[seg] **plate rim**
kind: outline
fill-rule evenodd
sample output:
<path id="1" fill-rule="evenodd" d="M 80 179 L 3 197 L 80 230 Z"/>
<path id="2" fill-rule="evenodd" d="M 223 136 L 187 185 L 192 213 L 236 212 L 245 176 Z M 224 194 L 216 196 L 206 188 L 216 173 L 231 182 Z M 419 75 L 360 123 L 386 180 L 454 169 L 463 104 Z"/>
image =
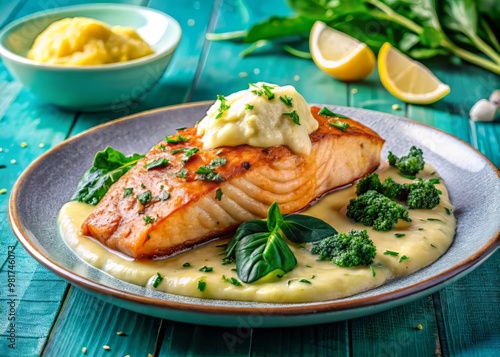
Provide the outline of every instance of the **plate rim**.
<path id="1" fill-rule="evenodd" d="M 8 214 L 11 227 L 17 239 L 26 250 L 32 256 L 41 264 L 61 277 L 68 282 L 92 292 L 97 295 L 105 295 L 125 301 L 137 304 L 142 304 L 152 307 L 212 315 L 237 316 L 244 315 L 248 316 L 256 314 L 270 316 L 285 316 L 304 315 L 352 310 L 398 301 L 418 293 L 422 293 L 450 280 L 467 270 L 471 271 L 483 262 L 500 247 L 500 229 L 482 246 L 480 250 L 463 261 L 430 278 L 416 282 L 412 285 L 374 296 L 344 301 L 334 300 L 300 303 L 273 303 L 249 302 L 258 306 L 232 306 L 176 301 L 128 292 L 93 281 L 67 269 L 49 256 L 44 254 L 30 238 L 30 232 L 24 230 L 16 204 L 19 199 L 21 187 L 33 171 L 49 156 L 83 136 L 89 135 L 109 126 L 113 126 L 158 112 L 165 112 L 192 107 L 201 107 L 210 105 L 213 101 L 205 101 L 193 102 L 157 108 L 133 114 L 98 125 L 63 141 L 34 160 L 22 173 L 16 181 L 12 189 L 8 205 Z M 483 160 L 490 165 L 500 178 L 500 170 L 478 150 L 465 141 L 435 127 L 406 118 L 387 113 L 367 109 L 327 104 L 310 104 L 331 106 L 372 114 L 382 115 L 440 132 L 453 140 L 457 140 L 476 153 Z M 215 299 L 192 298 L 198 301 L 223 301 Z"/>

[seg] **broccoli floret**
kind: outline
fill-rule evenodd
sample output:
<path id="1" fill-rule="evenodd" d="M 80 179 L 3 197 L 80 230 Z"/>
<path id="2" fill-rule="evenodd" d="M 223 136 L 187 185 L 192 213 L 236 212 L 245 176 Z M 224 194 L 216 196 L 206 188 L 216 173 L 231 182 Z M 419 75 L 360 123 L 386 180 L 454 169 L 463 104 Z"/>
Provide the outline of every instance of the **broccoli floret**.
<path id="1" fill-rule="evenodd" d="M 373 226 L 374 229 L 378 231 L 388 231 L 394 228 L 395 225 L 399 219 L 410 222 L 407 209 L 403 206 L 395 202 L 376 191 L 370 190 L 357 198 L 351 199 L 347 207 L 347 217 L 352 218 L 355 222 L 360 222 L 367 226 Z"/>
<path id="2" fill-rule="evenodd" d="M 388 158 L 389 164 L 398 168 L 400 173 L 406 175 L 414 176 L 421 170 L 424 168 L 425 163 L 422 150 L 414 146 L 410 150 L 408 154 L 399 158 L 389 151 Z"/>
<path id="3" fill-rule="evenodd" d="M 374 190 L 391 199 L 406 200 L 408 192 L 403 185 L 395 181 L 389 177 L 382 184 L 377 173 L 373 173 L 368 175 L 362 179 L 358 182 L 356 190 L 356 194 L 359 196 L 365 193 L 370 190 Z"/>
<path id="4" fill-rule="evenodd" d="M 407 204 L 408 208 L 413 209 L 431 209 L 438 205 L 440 201 L 440 197 L 439 195 L 441 192 L 437 189 L 431 181 L 425 180 L 419 178 L 415 183 L 408 184 L 404 185 L 406 190 L 408 191 L 407 200 Z"/>
<path id="5" fill-rule="evenodd" d="M 366 230 L 361 231 L 351 230 L 348 234 L 344 233 L 339 233 L 333 236 L 324 239 L 318 242 L 314 243 L 311 252 L 314 254 L 319 254 L 319 260 L 330 260 L 335 264 L 342 267 L 352 267 L 362 265 L 371 265 L 376 254 L 376 248 L 372 240 L 370 240 Z"/>

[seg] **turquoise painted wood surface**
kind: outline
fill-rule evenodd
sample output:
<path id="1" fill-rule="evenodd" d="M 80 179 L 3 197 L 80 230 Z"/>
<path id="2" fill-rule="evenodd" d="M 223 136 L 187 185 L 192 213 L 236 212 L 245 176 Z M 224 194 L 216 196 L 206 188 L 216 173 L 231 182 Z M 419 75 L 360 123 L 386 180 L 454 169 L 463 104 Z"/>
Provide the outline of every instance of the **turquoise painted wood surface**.
<path id="1" fill-rule="evenodd" d="M 7 216 L 8 194 L 18 175 L 37 157 L 66 138 L 104 122 L 141 111 L 188 101 L 213 100 L 217 94 L 227 94 L 243 88 L 250 82 L 261 80 L 282 84 L 293 84 L 310 102 L 353 106 L 405 116 L 448 132 L 471 144 L 487 156 L 495 165 L 500 166 L 500 123 L 475 123 L 468 120 L 467 113 L 474 102 L 500 87 L 500 78 L 472 66 L 455 64 L 444 61 L 425 63 L 453 89 L 451 95 L 431 106 L 406 105 L 392 96 L 381 86 L 376 72 L 364 81 L 348 84 L 336 81 L 319 70 L 312 61 L 291 57 L 278 49 L 266 46 L 244 59 L 238 55 L 248 46 L 240 43 L 205 41 L 205 33 L 240 30 L 272 15 L 288 15 L 290 11 L 284 0 L 267 3 L 244 0 L 207 1 L 137 0 L 114 1 L 148 6 L 173 15 L 182 26 L 183 39 L 165 75 L 142 101 L 131 107 L 113 112 L 91 113 L 66 112 L 39 101 L 17 84 L 0 61 L 0 166 L 0 189 L 5 188 L 8 193 L 0 195 L 0 277 L 2 284 L 0 299 L 0 356 L 83 356 L 81 349 L 86 346 L 88 356 L 210 356 L 288 356 L 292 355 L 347 356 L 398 356 L 402 355 L 487 356 L 500 355 L 500 252 L 495 253 L 488 261 L 466 277 L 430 296 L 382 313 L 362 318 L 323 325 L 284 329 L 217 328 L 158 319 L 124 310 L 92 297 L 68 284 L 41 266 L 23 250 L 8 227 Z M 7 349 L 8 326 L 5 313 L 8 300 L 6 282 L 9 246 L 15 246 L 17 283 L 17 331 L 16 350 Z M 58 4 L 71 5 L 87 2 L 82 0 L 67 0 L 56 2 L 28 1 L 0 2 L 0 28 L 22 16 L 53 7 Z M 103 350 L 102 345 L 110 345 L 111 351 Z M 127 336 L 116 335 L 120 331 L 126 332 Z"/>

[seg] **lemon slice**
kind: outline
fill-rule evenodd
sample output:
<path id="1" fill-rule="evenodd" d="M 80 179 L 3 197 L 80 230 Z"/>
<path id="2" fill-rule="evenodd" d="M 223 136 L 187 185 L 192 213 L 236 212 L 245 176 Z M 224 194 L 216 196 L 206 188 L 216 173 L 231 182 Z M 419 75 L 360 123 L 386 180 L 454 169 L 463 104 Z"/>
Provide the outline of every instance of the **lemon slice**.
<path id="1" fill-rule="evenodd" d="M 439 80 L 427 67 L 403 54 L 386 42 L 381 48 L 378 55 L 378 68 L 381 81 L 385 88 L 396 97 L 408 103 L 417 104 L 428 104 L 433 103 L 447 95 L 450 91 L 450 87 Z"/>
<path id="2" fill-rule="evenodd" d="M 324 23 L 320 21 L 316 21 L 311 29 L 310 38 L 310 49 L 312 57 L 317 66 L 325 72 L 338 79 L 344 81 L 354 81 L 363 79 L 372 73 L 375 67 L 375 56 L 372 50 L 365 44 L 347 35 L 328 26 Z"/>

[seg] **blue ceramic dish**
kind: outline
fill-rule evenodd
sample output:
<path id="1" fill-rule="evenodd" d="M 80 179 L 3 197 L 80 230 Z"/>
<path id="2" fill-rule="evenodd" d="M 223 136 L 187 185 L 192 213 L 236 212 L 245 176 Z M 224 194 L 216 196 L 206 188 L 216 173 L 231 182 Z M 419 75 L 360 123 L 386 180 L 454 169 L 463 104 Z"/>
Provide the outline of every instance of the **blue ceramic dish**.
<path id="1" fill-rule="evenodd" d="M 45 101 L 67 109 L 88 111 L 111 110 L 125 106 L 136 100 L 140 100 L 144 93 L 159 80 L 167 67 L 181 38 L 182 32 L 177 21 L 164 13 L 144 7 L 122 4 L 94 4 L 65 7 L 52 11 L 39 12 L 13 22 L 0 32 L 0 53 L 6 66 L 15 78 L 34 94 Z M 29 60 L 26 56 L 36 37 L 51 23 L 64 18 L 77 16 L 93 18 L 113 26 L 118 25 L 132 27 L 155 50 L 154 54 L 130 61 L 96 66 L 71 66 L 51 65 Z"/>
<path id="2" fill-rule="evenodd" d="M 393 280 L 377 288 L 342 299 L 320 302 L 292 304 L 200 299 L 155 291 L 119 280 L 85 263 L 58 237 L 57 218 L 59 210 L 70 198 L 84 170 L 91 166 L 95 153 L 109 145 L 127 154 L 146 152 L 166 135 L 176 133 L 175 128 L 193 125 L 195 120 L 202 118 L 211 103 L 205 102 L 158 109 L 101 125 L 62 143 L 35 161 L 21 176 L 13 188 L 9 204 L 9 217 L 14 232 L 24 247 L 41 263 L 71 283 L 106 301 L 137 312 L 179 321 L 221 326 L 282 327 L 325 323 L 358 317 L 383 311 L 431 294 L 475 269 L 500 246 L 500 185 L 499 172 L 495 166 L 471 146 L 439 130 L 396 116 L 367 110 L 343 107 L 330 107 L 333 111 L 350 116 L 380 133 L 386 140 L 381 157 L 387 157 L 388 150 L 396 151 L 416 145 L 424 150 L 426 161 L 432 164 L 446 183 L 458 222 L 455 239 L 448 251 L 434 263 L 408 276 Z M 469 182 L 474 182 L 475 190 L 468 189 Z"/>

